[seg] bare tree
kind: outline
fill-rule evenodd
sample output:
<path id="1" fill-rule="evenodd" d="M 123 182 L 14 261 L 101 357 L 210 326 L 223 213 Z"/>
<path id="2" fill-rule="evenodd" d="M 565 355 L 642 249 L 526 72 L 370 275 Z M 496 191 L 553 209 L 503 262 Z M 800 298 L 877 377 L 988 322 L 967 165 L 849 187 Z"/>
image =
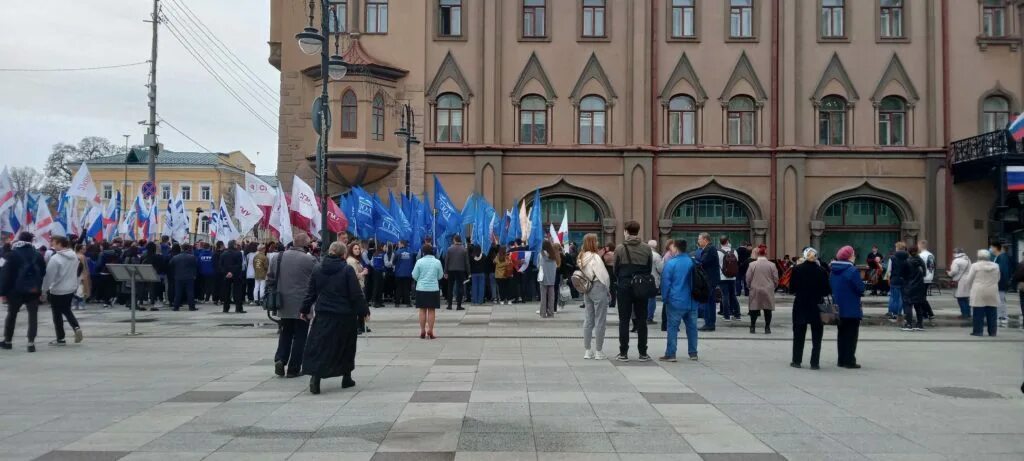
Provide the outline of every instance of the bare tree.
<path id="1" fill-rule="evenodd" d="M 45 168 L 46 177 L 44 189 L 49 195 L 59 194 L 68 188 L 73 177 L 73 171 L 70 164 L 125 152 L 123 147 L 115 145 L 106 138 L 93 136 L 84 138 L 76 145 L 61 143 L 55 144 L 47 160 Z"/>
<path id="2" fill-rule="evenodd" d="M 40 191 L 41 187 L 44 183 L 44 175 L 32 167 L 14 167 L 9 170 L 9 174 L 17 196 L 22 197 L 27 193 L 35 193 Z"/>

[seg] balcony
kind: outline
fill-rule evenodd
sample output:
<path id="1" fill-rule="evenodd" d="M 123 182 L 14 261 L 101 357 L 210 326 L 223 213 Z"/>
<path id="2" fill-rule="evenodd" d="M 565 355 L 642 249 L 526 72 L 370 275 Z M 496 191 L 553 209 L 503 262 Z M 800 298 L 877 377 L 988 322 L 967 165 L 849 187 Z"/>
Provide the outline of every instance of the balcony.
<path id="1" fill-rule="evenodd" d="M 956 141 L 951 144 L 950 162 L 955 183 L 968 182 L 993 177 L 993 169 L 999 167 L 1007 165 L 1024 165 L 1024 142 L 1014 142 L 1006 130 L 998 130 Z"/>

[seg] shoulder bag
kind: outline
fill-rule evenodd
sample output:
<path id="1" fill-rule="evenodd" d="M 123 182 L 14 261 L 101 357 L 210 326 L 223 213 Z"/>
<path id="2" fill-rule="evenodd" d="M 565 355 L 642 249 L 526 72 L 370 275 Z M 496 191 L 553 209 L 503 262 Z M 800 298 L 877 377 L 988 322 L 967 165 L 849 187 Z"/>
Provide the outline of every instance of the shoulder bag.
<path id="1" fill-rule="evenodd" d="M 838 311 L 837 306 L 833 301 L 832 297 L 830 295 L 825 297 L 822 303 L 818 305 L 819 312 L 822 323 L 828 325 L 836 324 L 838 317 Z"/>
<path id="2" fill-rule="evenodd" d="M 633 274 L 629 282 L 629 287 L 634 299 L 648 299 L 657 295 L 658 290 L 653 276 L 650 271 L 642 271 Z M 628 248 L 624 247 L 627 263 L 633 265 Z M 649 260 L 654 257 L 649 254 Z"/>

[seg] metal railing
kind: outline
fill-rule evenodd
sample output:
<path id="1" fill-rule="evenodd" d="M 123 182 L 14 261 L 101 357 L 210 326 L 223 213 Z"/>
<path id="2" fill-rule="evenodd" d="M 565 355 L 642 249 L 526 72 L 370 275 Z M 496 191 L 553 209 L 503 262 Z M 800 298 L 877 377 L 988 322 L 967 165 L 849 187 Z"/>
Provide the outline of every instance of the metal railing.
<path id="1" fill-rule="evenodd" d="M 997 130 L 956 141 L 951 144 L 952 156 L 952 165 L 988 159 L 995 157 L 1024 154 L 1024 142 L 1014 142 L 1005 130 Z"/>

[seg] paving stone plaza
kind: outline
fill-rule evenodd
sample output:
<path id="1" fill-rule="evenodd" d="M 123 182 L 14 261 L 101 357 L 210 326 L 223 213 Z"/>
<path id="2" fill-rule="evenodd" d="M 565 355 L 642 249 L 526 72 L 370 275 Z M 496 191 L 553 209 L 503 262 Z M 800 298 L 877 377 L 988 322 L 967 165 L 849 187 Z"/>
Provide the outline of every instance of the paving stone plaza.
<path id="1" fill-rule="evenodd" d="M 45 346 L 53 335 L 48 308 L 40 308 L 40 352 L 25 353 L 23 318 L 12 351 L 0 351 L 0 460 L 122 460 L 561 461 L 964 460 L 1024 460 L 1024 397 L 1021 393 L 1024 330 L 1004 328 L 996 338 L 973 338 L 953 319 L 957 313 L 951 298 L 932 298 L 939 318 L 936 327 L 922 332 L 902 332 L 881 319 L 862 328 L 858 356 L 863 370 L 835 368 L 835 327 L 826 329 L 821 371 L 788 367 L 791 344 L 788 299 L 781 300 L 772 335 L 750 335 L 745 322 L 719 323 L 719 331 L 700 337 L 700 362 L 649 363 L 584 360 L 581 337 L 582 310 L 571 304 L 550 321 L 535 316 L 536 305 L 471 307 L 467 312 L 440 311 L 437 340 L 418 340 L 414 309 L 374 309 L 370 333 L 359 338 L 355 388 L 341 390 L 340 379 L 326 380 L 320 396 L 309 395 L 307 378 L 286 379 L 273 376 L 274 326 L 257 307 L 244 314 L 221 314 L 219 307 L 204 304 L 198 312 L 139 312 L 138 336 L 128 337 L 128 314 L 124 308 L 79 310 L 86 341 L 60 348 Z M 617 351 L 615 313 L 611 313 L 605 352 Z M 657 325 L 652 333 L 651 356 L 663 352 L 665 340 Z M 883 314 L 877 301 L 866 311 L 876 319 Z"/>

